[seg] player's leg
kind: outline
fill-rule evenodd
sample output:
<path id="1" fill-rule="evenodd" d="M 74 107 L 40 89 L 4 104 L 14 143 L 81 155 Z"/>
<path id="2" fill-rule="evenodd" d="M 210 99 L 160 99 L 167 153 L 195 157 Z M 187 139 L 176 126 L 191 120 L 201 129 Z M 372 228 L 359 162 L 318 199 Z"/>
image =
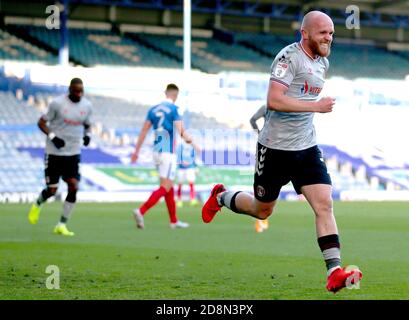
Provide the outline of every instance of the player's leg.
<path id="1" fill-rule="evenodd" d="M 54 185 L 48 185 L 42 190 L 37 199 L 32 205 L 29 211 L 28 218 L 28 219 L 31 224 L 35 224 L 38 222 L 42 206 L 47 200 L 48 199 L 56 194 L 58 186 L 58 184 Z"/>
<path id="2" fill-rule="evenodd" d="M 45 168 L 44 172 L 45 174 L 46 187 L 42 190 L 37 199 L 32 205 L 28 215 L 28 219 L 31 224 L 35 224 L 38 222 L 42 206 L 48 199 L 56 194 L 58 188 L 58 184 L 60 177 L 60 167 L 58 157 L 53 156 L 45 155 L 45 162 L 44 160 Z"/>
<path id="3" fill-rule="evenodd" d="M 286 171 L 280 165 L 280 158 L 276 151 L 264 147 L 258 144 L 257 153 L 257 158 L 256 171 L 254 175 L 254 196 L 246 192 L 240 191 L 226 191 L 222 184 L 217 184 L 212 190 L 209 198 L 204 205 L 202 209 L 202 218 L 205 223 L 211 222 L 215 215 L 222 207 L 226 207 L 236 213 L 245 214 L 263 220 L 272 214 L 278 196 L 282 185 L 286 184 L 290 180 L 283 175 Z"/>
<path id="4" fill-rule="evenodd" d="M 72 236 L 75 234 L 68 230 L 66 225 L 68 221 L 71 217 L 77 200 L 77 194 L 79 186 L 80 176 L 79 168 L 80 162 L 80 155 L 70 156 L 64 157 L 63 179 L 67 184 L 67 195 L 65 200 L 63 204 L 63 210 L 62 214 L 58 223 L 54 229 L 54 233 L 66 236 Z"/>
<path id="5" fill-rule="evenodd" d="M 157 204 L 158 201 L 167 194 L 172 184 L 169 185 L 166 178 L 169 166 L 163 153 L 154 153 L 154 159 L 158 172 L 160 179 L 160 183 L 159 188 L 153 191 L 149 197 L 140 207 L 133 210 L 133 214 L 136 221 L 137 228 L 144 229 L 144 216 L 150 208 Z"/>
<path id="6" fill-rule="evenodd" d="M 178 228 L 185 228 L 189 227 L 189 224 L 181 221 L 177 218 L 176 210 L 176 206 L 174 194 L 173 182 L 175 178 L 176 172 L 176 156 L 173 154 L 165 154 L 166 161 L 163 162 L 167 165 L 167 169 L 163 171 L 166 172 L 166 177 L 162 176 L 161 179 L 161 185 L 165 188 L 167 192 L 165 196 L 165 201 L 168 211 L 170 223 L 170 227 L 173 229 Z"/>
<path id="7" fill-rule="evenodd" d="M 315 184 L 313 185 L 308 185 L 301 187 L 301 191 L 312 208 L 315 214 L 316 233 L 319 245 L 323 254 L 328 271 L 330 272 L 333 268 L 342 266 L 341 265 L 340 245 L 337 226 L 334 214 L 333 215 L 332 190 L 331 185 L 325 184 Z"/>
<path id="8" fill-rule="evenodd" d="M 175 205 L 173 185 L 173 181 L 176 169 L 176 159 L 173 154 L 166 153 L 163 153 L 155 155 L 155 160 L 157 164 L 157 167 L 160 178 L 160 184 L 159 188 L 153 191 L 147 201 L 139 208 L 134 210 L 133 212 L 137 227 L 143 230 L 144 226 L 144 216 L 149 209 L 155 205 L 156 205 L 160 198 L 165 197 L 165 201 L 167 205 L 171 222 L 173 221 L 177 221 Z"/>
<path id="9" fill-rule="evenodd" d="M 261 200 L 248 193 L 241 191 L 226 191 L 223 185 L 217 184 L 213 189 L 209 198 L 202 209 L 202 218 L 205 223 L 210 222 L 218 211 L 223 207 L 225 207 L 236 213 L 248 215 L 258 219 L 267 219 L 272 213 L 278 197 L 279 189 L 275 192 L 276 196 L 270 199 L 265 198 Z"/>
<path id="10" fill-rule="evenodd" d="M 195 168 L 189 168 L 186 173 L 186 177 L 189 184 L 190 194 L 190 205 L 194 205 L 198 204 L 198 200 L 196 199 L 195 182 Z"/>
<path id="11" fill-rule="evenodd" d="M 323 255 L 327 269 L 327 290 L 335 293 L 341 289 L 348 285 L 348 283 L 353 284 L 360 281 L 362 277 L 362 272 L 358 269 L 354 269 L 347 271 L 341 267 L 341 258 L 339 237 L 335 217 L 333 213 L 333 208 L 331 194 L 332 189 L 330 185 L 320 184 L 315 185 L 309 185 L 301 188 L 303 194 L 313 209 L 315 214 L 317 238 L 318 238 L 318 243 Z"/>
<path id="12" fill-rule="evenodd" d="M 177 207 L 183 207 L 182 194 L 182 189 L 185 178 L 185 170 L 180 168 L 178 170 L 178 188 L 177 195 L 178 199 L 177 203 Z"/>
<path id="13" fill-rule="evenodd" d="M 169 190 L 165 196 L 165 201 L 168 211 L 169 216 L 170 226 L 172 229 L 179 228 L 185 228 L 189 227 L 189 224 L 182 221 L 178 219 L 176 212 L 176 205 L 174 195 L 174 190 L 173 186 L 168 189 Z"/>
<path id="14" fill-rule="evenodd" d="M 358 282 L 363 274 L 358 270 L 347 272 L 341 267 L 341 258 L 339 234 L 333 210 L 332 190 L 331 181 L 321 153 L 317 147 L 314 147 L 301 152 L 298 158 L 300 162 L 297 166 L 299 168 L 293 181 L 294 186 L 298 194 L 302 193 L 312 208 L 315 214 L 316 232 L 318 243 L 324 258 L 327 270 L 328 279 L 327 288 L 329 291 L 336 292 L 346 286 L 347 277 L 356 277 Z M 352 283 L 356 280 L 352 279 Z"/>
<path id="15" fill-rule="evenodd" d="M 173 224 L 177 222 L 176 209 L 176 205 L 174 197 L 174 193 L 173 182 L 171 179 L 165 178 L 161 178 L 161 186 L 165 187 L 166 193 L 164 196 L 165 201 L 168 211 L 169 216 L 170 224 Z"/>
<path id="16" fill-rule="evenodd" d="M 144 216 L 150 208 L 157 204 L 157 203 L 160 199 L 161 198 L 166 195 L 168 191 L 167 192 L 166 188 L 163 186 L 167 184 L 161 181 L 159 188 L 158 188 L 152 192 L 148 199 L 138 208 L 134 209 L 133 213 L 136 221 L 136 224 L 137 228 L 143 229 L 144 227 Z"/>
<path id="17" fill-rule="evenodd" d="M 57 225 L 54 230 L 55 233 L 69 236 L 73 236 L 75 234 L 68 230 L 66 225 L 71 217 L 76 203 L 78 188 L 79 181 L 75 178 L 67 178 L 66 181 L 68 188 L 67 196 L 63 204 L 63 211 L 59 221 Z"/>

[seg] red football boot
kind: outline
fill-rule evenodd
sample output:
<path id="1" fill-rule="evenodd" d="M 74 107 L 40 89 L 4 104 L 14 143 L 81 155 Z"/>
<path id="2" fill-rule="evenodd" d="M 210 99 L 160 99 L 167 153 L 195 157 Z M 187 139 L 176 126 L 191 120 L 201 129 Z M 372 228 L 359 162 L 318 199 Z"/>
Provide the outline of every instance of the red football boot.
<path id="1" fill-rule="evenodd" d="M 208 223 L 212 221 L 217 212 L 221 210 L 222 207 L 218 204 L 216 196 L 220 193 L 226 190 L 223 184 L 216 184 L 213 188 L 209 197 L 202 209 L 202 220 L 206 223 Z"/>
<path id="2" fill-rule="evenodd" d="M 330 274 L 327 279 L 327 283 L 326 287 L 328 291 L 333 292 L 334 294 L 343 288 L 347 286 L 349 281 L 350 286 L 358 282 L 362 279 L 362 272 L 358 269 L 354 269 L 350 271 L 346 272 L 344 268 L 339 267 Z"/>

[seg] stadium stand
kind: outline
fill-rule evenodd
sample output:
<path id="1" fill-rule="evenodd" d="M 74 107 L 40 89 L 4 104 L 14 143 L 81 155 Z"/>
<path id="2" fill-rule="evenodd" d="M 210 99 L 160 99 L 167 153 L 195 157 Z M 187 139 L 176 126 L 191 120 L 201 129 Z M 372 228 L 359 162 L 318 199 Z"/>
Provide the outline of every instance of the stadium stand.
<path id="1" fill-rule="evenodd" d="M 393 79 L 403 79 L 409 69 L 409 61 L 390 52 L 384 49 L 377 48 L 369 45 L 356 45 L 337 43 L 335 40 L 331 55 L 331 65 L 330 74 L 347 78 L 355 78 L 359 77 L 376 78 L 381 74 L 386 78 Z"/>
<path id="2" fill-rule="evenodd" d="M 44 135 L 40 132 L 35 124 L 40 116 L 43 107 L 52 97 L 38 92 L 32 105 L 23 100 L 18 100 L 11 92 L 0 92 L 0 143 L 1 165 L 0 192 L 36 192 L 41 190 L 43 175 L 43 155 Z M 134 138 L 142 124 L 147 110 L 146 106 L 136 105 L 121 99 L 99 96 L 87 95 L 95 106 L 95 123 L 93 145 L 93 149 L 85 149 L 83 155 L 84 163 L 92 164 L 117 165 L 122 163 L 119 155 L 111 153 L 107 150 L 115 146 L 120 146 L 128 148 L 133 146 Z M 333 181 L 336 190 L 379 190 L 386 189 L 388 181 L 376 175 L 371 167 L 362 160 L 349 156 L 347 152 L 339 150 L 332 146 L 322 146 Z M 189 126 L 196 129 L 203 129 L 208 128 L 226 130 L 226 125 L 198 113 L 187 111 L 184 115 L 188 120 Z M 98 187 L 89 179 L 81 184 L 82 190 L 97 191 Z M 252 150 L 242 150 L 238 152 L 252 152 Z"/>
<path id="3" fill-rule="evenodd" d="M 4 30 L 0 29 L 0 60 L 10 60 L 27 61 L 47 63 L 49 64 L 56 63 L 57 60 L 55 56 L 19 38 L 18 38 Z"/>
<path id="4" fill-rule="evenodd" d="M 181 35 L 163 34 L 137 33 L 126 32 L 122 35 L 106 30 L 70 28 L 69 33 L 70 55 L 72 60 L 85 66 L 104 65 L 133 66 L 140 66 L 164 68 L 181 68 L 183 59 L 183 39 Z M 237 32 L 233 34 L 234 42 L 230 43 L 214 37 L 193 37 L 192 42 L 192 67 L 208 73 L 217 73 L 225 71 L 242 71 L 267 73 L 272 60 L 277 53 L 285 46 L 297 40 L 295 36 Z M 331 63 L 330 76 L 338 76 L 352 79 L 360 77 L 376 78 L 380 74 L 389 79 L 403 79 L 409 67 L 409 54 L 406 50 L 397 52 L 377 47 L 372 43 L 361 44 L 343 39 L 335 39 L 331 56 Z M 58 62 L 56 56 L 5 31 L 0 30 L 0 40 L 3 45 L 0 51 L 0 59 L 39 61 L 50 64 Z M 42 27 L 32 26 L 15 26 L 10 30 L 19 30 L 16 34 L 27 33 L 37 41 L 56 50 L 60 47 L 59 30 L 48 30 Z M 233 50 L 234 56 L 230 55 Z"/>
<path id="5" fill-rule="evenodd" d="M 131 67 L 152 67 L 160 69 L 181 69 L 183 65 L 183 39 L 180 26 L 174 27 L 170 21 L 150 22 L 133 21 L 133 23 L 152 24 L 148 26 L 135 25 L 128 29 L 123 27 L 128 21 L 117 22 L 104 20 L 100 27 L 95 26 L 94 15 L 89 15 L 91 25 L 79 20 L 69 26 L 70 62 L 89 67 L 100 65 Z M 27 85 L 23 80 L 4 80 L 3 74 L 0 78 L 0 96 L 0 152 L 1 156 L 0 191 L 38 191 L 42 184 L 43 175 L 42 150 L 44 137 L 35 124 L 57 90 L 53 88 L 46 92 Z M 298 40 L 296 35 L 287 34 L 291 28 L 251 28 L 243 28 L 206 23 L 192 33 L 192 68 L 205 73 L 215 74 L 225 72 L 257 73 L 268 74 L 272 60 L 283 47 Z M 145 118 L 148 106 L 117 98 L 93 95 L 87 95 L 95 107 L 92 149 L 84 151 L 85 163 L 122 165 Z M 350 39 L 336 36 L 330 59 L 329 77 L 343 77 L 348 79 L 363 78 L 404 79 L 409 69 L 409 52 L 403 44 L 399 51 L 388 47 L 386 41 L 362 38 Z M 340 150 L 333 146 L 322 146 L 335 188 L 339 190 L 358 190 L 409 189 L 409 179 L 397 171 L 406 168 L 382 167 L 367 163 L 363 158 L 350 154 L 348 150 Z M 60 30 L 48 30 L 44 26 L 29 19 L 24 22 L 11 18 L 12 23 L 1 24 L 0 33 L 0 61 L 10 60 L 48 64 L 57 64 L 60 41 Z M 203 112 L 194 112 L 190 110 L 183 115 L 188 128 L 202 129 L 239 130 L 208 116 Z M 92 182 L 85 180 L 81 187 L 91 191 L 99 189 Z M 384 101 L 376 102 L 378 95 L 374 95 L 371 103 L 382 105 Z M 109 151 L 117 147 L 123 149 L 119 155 Z M 162 2 L 144 1 L 146 5 L 156 5 Z M 389 175 L 380 175 L 381 170 L 387 170 Z M 249 80 L 246 84 L 250 90 L 253 83 Z M 255 84 L 255 91 L 265 92 Z M 239 144 L 240 152 L 253 152 L 253 150 L 242 150 Z M 241 87 L 235 87 L 241 93 L 245 90 Z M 231 89 L 227 83 L 225 92 Z M 273 20 L 281 20 L 277 15 Z M 85 27 L 78 27 L 82 22 Z"/>
<path id="6" fill-rule="evenodd" d="M 266 72 L 266 68 L 272 61 L 255 51 L 247 48 L 239 44 L 227 43 L 214 38 L 194 37 L 192 40 L 192 66 L 209 73 L 216 73 L 224 71 L 237 71 L 260 72 Z M 133 34 L 127 33 L 128 36 L 135 38 L 144 43 L 148 43 L 149 45 L 157 50 L 165 52 L 174 57 L 180 61 L 183 59 L 183 40 L 182 36 L 172 35 L 163 35 L 142 33 L 138 34 Z M 231 55 L 234 51 L 234 56 Z"/>
<path id="7" fill-rule="evenodd" d="M 79 63 L 85 66 L 106 65 L 133 66 L 141 66 L 169 68 L 176 68 L 179 66 L 177 62 L 160 53 L 124 37 L 122 37 L 108 30 L 69 28 L 69 37 L 70 55 Z M 17 28 L 20 32 L 29 34 L 38 41 L 50 46 L 56 50 L 60 47 L 60 37 L 59 30 L 48 30 L 44 27 L 28 26 L 18 26 Z"/>
<path id="8" fill-rule="evenodd" d="M 285 46 L 295 41 L 295 36 L 292 40 L 288 39 L 285 40 L 278 36 L 270 34 L 260 33 L 239 32 L 235 34 L 235 40 L 240 44 L 257 51 L 271 59 Z"/>
<path id="9" fill-rule="evenodd" d="M 381 73 L 385 78 L 394 79 L 403 79 L 409 69 L 409 52 L 401 52 L 402 57 L 385 49 L 378 48 L 373 44 L 357 44 L 351 41 L 345 43 L 345 39 L 338 39 L 336 37 L 331 51 L 329 75 L 343 77 L 348 79 L 352 79 L 360 77 L 377 78 Z M 241 33 L 236 33 L 235 38 L 238 43 L 257 51 L 273 59 L 283 47 L 297 41 L 297 37 L 289 36 L 265 34 Z"/>

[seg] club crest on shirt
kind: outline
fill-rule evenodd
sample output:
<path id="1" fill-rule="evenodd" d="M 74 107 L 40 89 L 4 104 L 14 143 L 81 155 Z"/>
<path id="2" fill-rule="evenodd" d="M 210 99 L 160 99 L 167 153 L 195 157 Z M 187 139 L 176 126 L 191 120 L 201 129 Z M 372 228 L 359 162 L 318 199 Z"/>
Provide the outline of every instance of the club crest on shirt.
<path id="1" fill-rule="evenodd" d="M 265 190 L 262 186 L 258 185 L 256 188 L 257 195 L 260 197 L 263 197 L 265 194 Z"/>

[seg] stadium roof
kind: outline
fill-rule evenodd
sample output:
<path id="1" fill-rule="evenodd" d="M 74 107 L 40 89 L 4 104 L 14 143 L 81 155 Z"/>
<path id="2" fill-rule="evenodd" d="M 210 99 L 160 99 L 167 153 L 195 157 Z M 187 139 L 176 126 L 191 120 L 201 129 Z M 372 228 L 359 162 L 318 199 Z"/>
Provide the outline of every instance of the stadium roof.
<path id="1" fill-rule="evenodd" d="M 346 7 L 350 5 L 354 5 L 359 7 L 360 11 L 366 12 L 380 13 L 398 15 L 405 15 L 409 16 L 409 0 L 357 0 L 353 1 L 349 0 L 235 0 L 229 2 L 247 2 L 263 4 L 276 4 L 291 5 L 303 7 L 306 9 L 313 7 L 331 8 L 345 10 Z"/>
<path id="2" fill-rule="evenodd" d="M 191 0 L 192 4 L 192 11 L 196 13 L 216 13 L 224 15 L 229 15 L 264 18 L 273 18 L 277 20 L 295 21 L 300 20 L 305 12 L 316 9 L 326 12 L 331 16 L 336 24 L 340 24 L 344 23 L 347 16 L 353 12 L 346 11 L 347 8 L 354 4 L 353 13 L 359 8 L 360 14 L 360 21 L 363 26 L 367 26 L 399 28 L 409 29 L 409 0 L 287 0 Z M 183 11 L 183 0 L 64 0 L 71 5 L 71 12 L 80 10 L 82 5 L 89 9 L 89 5 L 143 9 Z M 49 4 L 55 2 L 52 0 L 20 0 L 16 8 L 16 0 L 0 0 L 0 6 L 4 15 L 22 14 L 26 11 L 29 16 L 34 16 L 34 11 L 30 4 Z M 28 6 L 20 6 L 21 3 L 26 3 Z"/>
<path id="3" fill-rule="evenodd" d="M 386 14 L 402 16 L 409 16 L 409 0 L 357 0 L 353 1 L 349 0 L 205 0 L 192 0 L 192 7 L 197 7 L 204 6 L 217 8 L 221 10 L 228 7 L 233 6 L 238 3 L 249 4 L 254 4 L 254 10 L 259 6 L 273 5 L 277 4 L 289 6 L 295 6 L 304 8 L 307 10 L 312 7 L 344 10 L 350 5 L 358 6 L 361 12 Z M 183 0 L 96 0 L 68 0 L 68 2 L 74 3 L 78 3 L 102 5 L 126 6 L 147 7 L 153 6 L 160 7 L 183 7 Z M 44 2 L 44 0 L 30 0 L 33 1 Z"/>

